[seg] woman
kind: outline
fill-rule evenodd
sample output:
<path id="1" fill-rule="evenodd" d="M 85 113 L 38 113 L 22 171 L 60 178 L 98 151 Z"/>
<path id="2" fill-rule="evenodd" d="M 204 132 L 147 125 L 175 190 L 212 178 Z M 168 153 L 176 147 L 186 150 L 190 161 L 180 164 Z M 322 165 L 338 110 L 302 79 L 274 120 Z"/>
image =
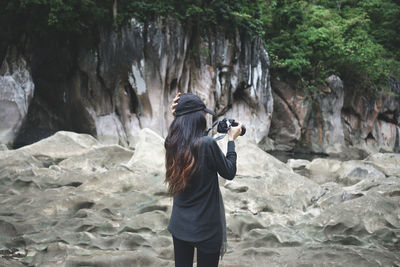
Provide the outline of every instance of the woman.
<path id="1" fill-rule="evenodd" d="M 207 109 L 203 101 L 198 97 L 192 94 L 178 94 L 174 101 L 172 108 L 175 117 L 169 129 L 165 144 L 166 150 L 166 176 L 165 181 L 168 185 L 168 191 L 173 198 L 173 207 L 168 229 L 172 234 L 174 246 L 175 266 L 180 267 L 193 266 L 194 247 L 197 247 L 197 266 L 218 266 L 220 251 L 223 247 L 223 236 L 225 228 L 225 215 L 223 209 L 223 204 L 218 182 L 218 174 L 227 179 L 232 180 L 236 173 L 236 156 L 234 140 L 241 134 L 241 123 L 235 127 L 231 127 L 228 132 L 228 150 L 225 156 L 213 138 L 206 136 L 206 123 L 205 112 L 215 115 L 213 111 Z"/>

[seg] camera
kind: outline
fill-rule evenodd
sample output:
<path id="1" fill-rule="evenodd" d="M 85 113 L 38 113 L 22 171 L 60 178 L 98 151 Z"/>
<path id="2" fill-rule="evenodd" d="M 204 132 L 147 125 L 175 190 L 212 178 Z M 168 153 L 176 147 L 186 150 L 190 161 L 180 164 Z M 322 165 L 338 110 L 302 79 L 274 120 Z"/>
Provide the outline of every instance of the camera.
<path id="1" fill-rule="evenodd" d="M 233 119 L 229 119 L 225 118 L 219 122 L 217 128 L 217 132 L 220 133 L 227 133 L 230 127 L 229 127 L 227 123 L 229 120 L 230 125 L 233 126 L 238 126 L 238 123 Z M 246 130 L 245 126 L 242 125 L 241 130 L 241 132 L 240 136 L 243 136 L 245 134 Z"/>

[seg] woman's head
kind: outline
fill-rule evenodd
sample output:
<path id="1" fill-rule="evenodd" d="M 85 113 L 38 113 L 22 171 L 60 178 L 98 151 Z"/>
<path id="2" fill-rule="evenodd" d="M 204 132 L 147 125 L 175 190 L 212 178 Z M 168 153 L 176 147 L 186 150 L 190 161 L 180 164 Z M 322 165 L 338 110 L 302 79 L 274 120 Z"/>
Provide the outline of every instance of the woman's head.
<path id="1" fill-rule="evenodd" d="M 199 165 L 198 161 L 202 138 L 204 136 L 206 128 L 206 119 L 202 110 L 189 113 L 175 117 L 169 128 L 166 144 L 166 176 L 165 180 L 168 184 L 168 190 L 170 195 L 174 196 L 181 191 L 187 186 L 189 180 L 197 170 Z"/>

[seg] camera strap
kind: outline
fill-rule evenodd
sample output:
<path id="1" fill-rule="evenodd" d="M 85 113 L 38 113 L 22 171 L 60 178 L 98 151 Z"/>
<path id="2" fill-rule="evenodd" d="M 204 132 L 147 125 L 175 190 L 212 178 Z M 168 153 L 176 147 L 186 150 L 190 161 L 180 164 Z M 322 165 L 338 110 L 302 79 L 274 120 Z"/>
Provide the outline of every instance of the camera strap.
<path id="1" fill-rule="evenodd" d="M 216 141 L 218 141 L 222 139 L 227 135 L 225 134 L 222 135 L 215 138 L 213 139 Z"/>
<path id="2" fill-rule="evenodd" d="M 206 135 L 208 135 L 211 130 L 219 123 L 218 119 L 216 122 L 214 122 L 212 126 L 206 131 Z"/>
<path id="3" fill-rule="evenodd" d="M 217 121 L 213 123 L 213 124 L 206 132 L 207 136 L 209 133 L 220 121 L 217 120 Z M 213 139 L 216 141 L 218 141 L 222 139 L 227 135 L 225 134 L 220 136 L 219 136 Z M 230 125 L 229 128 L 231 127 Z"/>

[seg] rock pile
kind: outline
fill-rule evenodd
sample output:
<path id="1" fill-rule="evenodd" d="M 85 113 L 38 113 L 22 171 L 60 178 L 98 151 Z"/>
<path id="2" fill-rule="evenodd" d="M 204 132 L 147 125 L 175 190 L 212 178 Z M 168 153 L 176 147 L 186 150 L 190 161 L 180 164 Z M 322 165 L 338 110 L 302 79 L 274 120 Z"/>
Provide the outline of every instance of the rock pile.
<path id="1" fill-rule="evenodd" d="M 117 145 L 103 145 L 91 136 L 65 132 L 60 132 L 35 144 L 15 150 L 0 150 L 0 266 L 174 266 L 172 238 L 166 229 L 173 201 L 167 196 L 164 181 L 164 162 L 163 139 L 145 128 L 135 142 L 135 150 L 127 149 Z M 375 154 L 362 161 L 351 161 L 341 162 L 328 159 L 283 163 L 272 157 L 244 138 L 237 139 L 238 167 L 237 177 L 232 181 L 219 180 L 226 207 L 228 232 L 228 251 L 219 266 L 400 266 L 400 156 L 396 154 Z M 299 170 L 308 177 L 298 174 Z"/>

